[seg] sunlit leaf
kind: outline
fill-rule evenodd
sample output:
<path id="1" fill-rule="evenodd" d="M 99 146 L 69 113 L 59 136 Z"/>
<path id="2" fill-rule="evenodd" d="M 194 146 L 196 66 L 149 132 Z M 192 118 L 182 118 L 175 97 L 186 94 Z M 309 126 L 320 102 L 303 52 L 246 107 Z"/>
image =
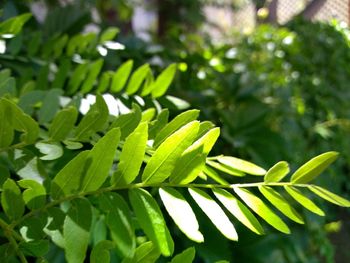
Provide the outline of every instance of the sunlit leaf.
<path id="1" fill-rule="evenodd" d="M 213 193 L 232 215 L 236 217 L 239 221 L 252 231 L 257 234 L 261 235 L 264 234 L 264 230 L 259 222 L 256 218 L 250 211 L 247 207 L 242 204 L 239 200 L 227 191 L 219 188 L 215 188 L 214 190 L 213 188 Z"/>
<path id="2" fill-rule="evenodd" d="M 277 163 L 273 166 L 273 167 L 269 169 L 265 175 L 264 180 L 264 181 L 268 183 L 271 182 L 278 182 L 282 180 L 289 172 L 290 171 L 288 162 L 282 161 Z"/>
<path id="3" fill-rule="evenodd" d="M 111 92 L 118 92 L 122 90 L 126 83 L 131 72 L 133 66 L 133 62 L 132 60 L 128 60 L 121 65 L 114 74 L 112 78 L 111 87 Z"/>
<path id="4" fill-rule="evenodd" d="M 252 163 L 235 157 L 227 156 L 219 156 L 217 159 L 219 162 L 223 164 L 243 172 L 248 174 L 255 175 L 264 175 L 266 174 L 266 170 Z"/>
<path id="5" fill-rule="evenodd" d="M 350 201 L 321 187 L 319 186 L 311 185 L 307 187 L 310 190 L 315 194 L 324 199 L 327 201 L 339 206 L 346 207 L 350 207 Z"/>
<path id="6" fill-rule="evenodd" d="M 39 142 L 35 144 L 35 147 L 45 156 L 41 156 L 40 159 L 43 160 L 54 160 L 60 158 L 63 154 L 63 150 L 60 144 L 54 143 Z"/>
<path id="7" fill-rule="evenodd" d="M 149 161 L 142 175 L 142 179 L 144 183 L 158 183 L 162 182 L 169 177 L 175 166 L 176 162 L 187 147 L 189 147 L 193 141 L 198 131 L 199 125 L 199 121 L 194 121 L 189 123 L 178 130 L 166 139 L 158 148 Z"/>
<path id="8" fill-rule="evenodd" d="M 330 164 L 336 160 L 339 154 L 336 152 L 328 152 L 317 156 L 313 158 L 309 161 L 303 165 L 292 175 L 291 182 L 296 183 L 307 183 L 313 180 L 314 179 L 326 169 Z"/>
<path id="9" fill-rule="evenodd" d="M 129 95 L 131 95 L 137 92 L 141 86 L 141 85 L 145 78 L 147 74 L 147 73 L 150 69 L 148 64 L 145 64 L 143 65 L 134 71 L 130 78 L 129 82 L 126 88 L 126 93 Z"/>
<path id="10" fill-rule="evenodd" d="M 169 232 L 165 222 L 161 211 L 157 203 L 150 194 L 146 191 L 142 189 L 133 189 L 129 191 L 129 198 L 135 214 L 138 220 L 139 224 L 150 240 L 157 246 L 161 253 L 165 256 L 170 256 L 173 252 L 174 248 L 174 244 Z"/>
<path id="11" fill-rule="evenodd" d="M 155 98 L 161 97 L 166 92 L 172 81 L 174 77 L 176 72 L 177 64 L 174 63 L 174 64 L 169 65 L 165 70 L 161 72 L 161 74 L 157 77 L 155 81 L 152 85 L 153 85 L 152 91 L 152 97 Z"/>
<path id="12" fill-rule="evenodd" d="M 189 110 L 178 115 L 171 121 L 161 130 L 159 132 L 155 138 L 154 142 L 154 146 L 157 147 L 169 136 L 177 130 L 186 124 L 192 121 L 196 120 L 199 115 L 199 110 Z"/>
<path id="13" fill-rule="evenodd" d="M 128 258 L 126 258 L 121 262 L 124 263 L 155 263 L 160 256 L 161 254 L 156 246 L 150 241 L 143 243 L 136 249 L 134 257 L 132 259 Z"/>
<path id="14" fill-rule="evenodd" d="M 245 176 L 245 173 L 234 168 L 230 166 L 220 163 L 209 160 L 206 160 L 206 163 L 210 166 L 218 170 L 230 175 L 242 177 L 243 176 Z"/>
<path id="15" fill-rule="evenodd" d="M 148 126 L 147 122 L 142 122 L 126 139 L 123 147 L 118 166 L 118 170 L 113 174 L 112 179 L 112 184 L 115 185 L 122 184 L 122 185 L 131 183 L 138 175 L 144 158 L 147 141 L 148 133 Z"/>
<path id="16" fill-rule="evenodd" d="M 191 207 L 185 199 L 179 192 L 172 188 L 160 188 L 159 193 L 162 201 L 165 207 L 169 214 L 176 224 L 185 235 L 190 239 L 197 242 L 203 242 L 204 238 L 202 234 L 199 230 L 199 226 L 195 215 Z"/>
<path id="17" fill-rule="evenodd" d="M 233 188 L 236 193 L 247 205 L 249 207 L 257 214 L 268 223 L 275 228 L 280 231 L 284 233 L 289 234 L 290 230 L 286 224 L 265 204 L 262 200 L 246 189 L 236 187 L 238 188 Z"/>
<path id="18" fill-rule="evenodd" d="M 238 241 L 238 236 L 236 231 L 233 225 L 219 205 L 206 193 L 204 191 L 194 188 L 189 188 L 189 192 L 195 201 L 201 209 L 208 217 L 218 230 L 227 238 L 234 241 Z"/>
<path id="19" fill-rule="evenodd" d="M 303 224 L 304 222 L 302 218 L 299 214 L 288 202 L 283 196 L 276 191 L 271 188 L 272 187 L 264 186 L 259 186 L 259 188 L 260 192 L 264 195 L 266 199 L 270 201 L 270 203 L 274 206 L 286 216 L 292 220 L 298 223 Z"/>
<path id="20" fill-rule="evenodd" d="M 299 190 L 294 187 L 290 186 L 284 186 L 284 188 L 291 196 L 296 201 L 310 211 L 321 216 L 324 216 L 325 214 L 316 204 L 307 197 L 300 192 Z"/>

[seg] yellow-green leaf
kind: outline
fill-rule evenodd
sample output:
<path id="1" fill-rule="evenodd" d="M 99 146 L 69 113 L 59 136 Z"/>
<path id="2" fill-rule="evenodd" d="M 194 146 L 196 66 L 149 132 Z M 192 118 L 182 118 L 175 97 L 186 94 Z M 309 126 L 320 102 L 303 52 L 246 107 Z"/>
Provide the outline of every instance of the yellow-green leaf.
<path id="1" fill-rule="evenodd" d="M 321 187 L 312 185 L 311 185 L 307 187 L 310 190 L 315 194 L 324 199 L 327 201 L 339 206 L 346 207 L 350 207 L 350 201 Z"/>
<path id="2" fill-rule="evenodd" d="M 264 175 L 266 174 L 266 170 L 252 163 L 235 157 L 227 156 L 219 156 L 217 159 L 219 162 L 223 164 L 243 172 L 248 174 L 255 175 Z"/>
<path id="3" fill-rule="evenodd" d="M 288 162 L 282 161 L 277 163 L 267 171 L 266 175 L 265 173 L 264 181 L 268 183 L 271 182 L 278 182 L 282 180 L 289 172 L 290 171 Z"/>
<path id="4" fill-rule="evenodd" d="M 177 64 L 173 63 L 174 64 L 169 65 L 165 70 L 161 72 L 161 74 L 157 77 L 155 81 L 152 85 L 152 97 L 155 98 L 161 97 L 166 92 L 172 81 L 174 77 L 176 72 Z"/>
<path id="5" fill-rule="evenodd" d="M 114 74 L 112 80 L 111 88 L 111 92 L 114 93 L 121 91 L 125 85 L 131 72 L 133 66 L 133 62 L 132 60 L 128 60 L 121 65 Z"/>

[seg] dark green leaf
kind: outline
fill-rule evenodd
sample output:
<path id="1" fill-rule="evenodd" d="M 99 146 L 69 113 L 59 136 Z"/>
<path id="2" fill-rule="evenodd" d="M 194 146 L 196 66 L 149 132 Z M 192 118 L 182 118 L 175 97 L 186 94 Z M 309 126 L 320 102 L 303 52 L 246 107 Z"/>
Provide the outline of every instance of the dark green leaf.
<path id="1" fill-rule="evenodd" d="M 85 94 L 89 92 L 93 89 L 94 84 L 102 68 L 104 62 L 103 59 L 99 59 L 89 65 L 89 71 L 85 80 L 83 83 L 81 88 L 80 91 L 83 94 Z"/>
<path id="2" fill-rule="evenodd" d="M 106 194 L 102 194 L 99 198 L 100 207 L 107 213 L 105 221 L 107 225 L 111 232 L 112 239 L 116 245 L 115 249 L 123 258 L 127 257 L 132 258 L 134 254 L 136 246 L 136 240 L 133 228 L 131 224 L 132 223 L 131 214 L 127 204 L 121 196 L 115 193 L 110 193 Z"/>
<path id="3" fill-rule="evenodd" d="M 120 30 L 116 27 L 108 27 L 102 32 L 99 40 L 100 44 L 102 44 L 107 41 L 113 40 L 119 32 Z"/>
<path id="4" fill-rule="evenodd" d="M 65 139 L 69 134 L 72 130 L 76 121 L 78 116 L 78 112 L 76 108 L 72 106 L 65 108 L 60 111 L 57 113 L 49 127 L 49 136 L 54 140 L 60 141 Z"/>
<path id="5" fill-rule="evenodd" d="M 52 120 L 59 109 L 59 97 L 63 94 L 62 90 L 58 89 L 50 89 L 47 93 L 45 97 L 42 102 L 42 105 L 38 113 L 38 117 L 39 123 L 46 123 L 51 121 Z"/>
<path id="6" fill-rule="evenodd" d="M 17 219 L 21 217 L 23 215 L 24 211 L 24 202 L 19 188 L 16 184 L 15 181 L 9 178 L 4 183 L 2 187 L 3 190 L 1 194 L 1 203 L 3 210 L 7 216 L 11 219 Z"/>
<path id="7" fill-rule="evenodd" d="M 19 249 L 26 255 L 36 257 L 41 257 L 45 255 L 49 250 L 49 241 L 45 240 L 39 240 L 37 241 L 20 242 L 19 245 Z"/>
<path id="8" fill-rule="evenodd" d="M 330 164 L 336 160 L 339 154 L 336 152 L 328 152 L 317 156 L 313 158 L 309 161 L 303 165 L 292 175 L 291 182 L 296 183 L 307 183 L 313 180 L 314 179 L 326 169 Z"/>
<path id="9" fill-rule="evenodd" d="M 105 240 L 101 241 L 93 248 L 91 253 L 90 256 L 90 262 L 93 263 L 110 263 L 110 254 L 109 250 L 113 249 L 115 247 L 113 243 L 114 242 L 112 242 L 108 240 Z"/>
<path id="10" fill-rule="evenodd" d="M 165 222 L 161 211 L 156 202 L 150 194 L 146 191 L 142 189 L 134 189 L 129 191 L 129 196 L 131 204 L 138 220 L 139 224 L 150 240 L 157 246 L 161 253 L 165 256 L 170 256 L 173 252 L 174 248 L 174 244 L 167 227 Z"/>
<path id="11" fill-rule="evenodd" d="M 44 206 L 46 202 L 46 191 L 43 185 L 33 180 L 28 179 L 25 179 L 18 181 L 19 186 L 26 189 L 23 193 L 23 199 L 25 202 L 28 208 L 32 210 L 40 208 Z"/>
<path id="12" fill-rule="evenodd" d="M 58 71 L 55 76 L 55 78 L 52 84 L 52 89 L 63 89 L 67 77 L 70 72 L 71 68 L 71 60 L 67 58 L 62 58 L 60 61 L 59 68 L 58 66 Z"/>
<path id="13" fill-rule="evenodd" d="M 154 138 L 163 127 L 168 123 L 169 111 L 168 109 L 163 109 L 159 114 L 156 120 L 152 121 L 149 127 L 149 138 L 155 139 Z"/>
<path id="14" fill-rule="evenodd" d="M 90 230 L 92 219 L 92 215 L 91 206 L 89 202 L 85 199 L 76 199 L 71 202 L 71 206 L 68 211 L 67 215 L 64 222 L 63 230 L 64 244 L 65 256 L 68 263 L 83 263 L 85 258 L 89 242 L 90 234 Z"/>
<path id="15" fill-rule="evenodd" d="M 136 249 L 134 257 L 131 259 L 127 258 L 122 261 L 122 263 L 155 263 L 160 256 L 161 254 L 156 246 L 150 241 L 143 243 Z"/>

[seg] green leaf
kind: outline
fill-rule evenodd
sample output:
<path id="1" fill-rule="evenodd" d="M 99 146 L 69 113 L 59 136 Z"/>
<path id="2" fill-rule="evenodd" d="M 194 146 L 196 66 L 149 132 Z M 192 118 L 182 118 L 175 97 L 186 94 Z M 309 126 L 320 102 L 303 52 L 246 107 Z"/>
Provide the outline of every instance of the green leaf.
<path id="1" fill-rule="evenodd" d="M 103 72 L 98 82 L 98 86 L 97 87 L 96 92 L 102 94 L 106 92 L 110 86 L 111 84 L 111 80 L 113 72 L 111 71 L 106 71 L 104 72 Z"/>
<path id="2" fill-rule="evenodd" d="M 15 35 L 19 33 L 22 29 L 23 25 L 32 17 L 32 14 L 28 13 L 24 13 L 24 14 L 19 15 L 6 20 L 4 22 L 0 23 L 0 34 L 11 34 Z"/>
<path id="3" fill-rule="evenodd" d="M 26 114 L 15 104 L 7 99 L 1 98 L 0 100 L 0 104 L 4 104 L 3 105 L 7 110 L 7 114 L 8 114 L 7 118 L 11 121 L 12 124 L 14 129 L 23 133 L 21 136 L 21 141 L 25 143 L 30 144 L 35 142 L 38 136 L 39 132 L 39 127 L 37 123 L 30 116 Z"/>
<path id="4" fill-rule="evenodd" d="M 163 256 L 170 256 L 173 252 L 174 248 L 174 244 L 169 232 L 165 222 L 161 211 L 156 202 L 153 198 L 146 190 L 140 189 L 133 189 L 129 191 L 129 198 L 135 214 L 137 218 L 139 224 L 149 239 L 157 246 Z"/>
<path id="5" fill-rule="evenodd" d="M 172 188 L 159 188 L 159 194 L 164 205 L 167 211 L 175 223 L 184 234 L 190 239 L 196 242 L 204 242 L 204 238 L 202 234 L 199 230 L 198 222 L 194 213 L 191 207 L 185 199 L 179 192 Z"/>
<path id="6" fill-rule="evenodd" d="M 119 142 L 120 136 L 120 131 L 117 127 L 111 130 L 96 143 L 89 153 L 87 158 L 90 163 L 89 168 L 83 178 L 81 185 L 81 192 L 85 192 L 97 190 L 105 181 L 109 175 L 109 172 L 112 166 L 116 151 Z"/>
<path id="7" fill-rule="evenodd" d="M 34 108 L 37 107 L 38 104 L 41 104 L 44 98 L 47 93 L 47 91 L 39 90 L 30 90 L 32 91 L 27 91 L 23 94 L 20 97 L 19 102 L 18 100 L 18 105 L 25 113 L 29 115 L 33 115 L 34 111 Z M 29 83 L 28 85 L 30 86 L 31 84 Z"/>
<path id="8" fill-rule="evenodd" d="M 264 180 L 266 183 L 273 182 L 280 182 L 289 172 L 290 171 L 288 162 L 282 161 L 277 163 L 273 166 L 273 167 L 269 169 L 265 175 Z"/>
<path id="9" fill-rule="evenodd" d="M 131 76 L 128 84 L 126 89 L 126 93 L 129 95 L 131 95 L 137 92 L 139 89 L 147 74 L 150 69 L 148 64 L 145 64 L 143 65 L 134 71 L 134 72 Z"/>
<path id="10" fill-rule="evenodd" d="M 144 157 L 147 143 L 148 135 L 148 126 L 147 122 L 142 122 L 126 139 L 123 147 L 118 166 L 118 170 L 113 174 L 112 179 L 112 185 L 124 185 L 133 182 L 139 173 Z"/>
<path id="11" fill-rule="evenodd" d="M 13 141 L 14 137 L 14 129 L 11 122 L 10 118 L 8 118 L 10 109 L 8 108 L 0 101 L 0 123 L 1 121 L 0 130 L 0 148 L 5 148 L 9 146 L 10 146 Z"/>
<path id="12" fill-rule="evenodd" d="M 24 179 L 17 182 L 20 187 L 27 189 L 23 191 L 23 199 L 25 202 L 28 208 L 32 210 L 40 208 L 44 206 L 46 202 L 46 191 L 43 185 L 42 185 L 36 181 L 28 179 Z"/>
<path id="13" fill-rule="evenodd" d="M 72 64 L 71 59 L 69 59 L 64 57 L 60 59 L 60 62 L 57 73 L 56 72 L 55 78 L 52 84 L 52 89 L 63 89 L 64 87 L 64 85 L 68 75 L 71 71 Z"/>
<path id="14" fill-rule="evenodd" d="M 76 108 L 72 106 L 63 109 L 57 113 L 49 127 L 49 136 L 54 140 L 60 141 L 65 139 L 73 129 L 78 116 L 78 112 Z"/>
<path id="15" fill-rule="evenodd" d="M 307 197 L 302 194 L 299 190 L 291 186 L 284 186 L 284 188 L 293 199 L 310 211 L 321 216 L 325 216 L 325 213 L 312 201 Z"/>
<path id="16" fill-rule="evenodd" d="M 155 263 L 160 256 L 160 253 L 158 248 L 150 241 L 143 243 L 136 249 L 134 257 L 131 259 L 127 258 L 122 261 L 122 263 Z"/>
<path id="17" fill-rule="evenodd" d="M 142 112 L 140 108 L 137 104 L 133 104 L 133 108 L 132 112 L 118 116 L 118 118 L 112 123 L 110 128 L 120 127 L 121 131 L 121 140 L 122 140 L 128 136 L 131 132 L 133 132 L 140 122 L 142 117 Z"/>
<path id="18" fill-rule="evenodd" d="M 185 125 L 190 122 L 196 120 L 199 115 L 199 110 L 189 110 L 178 115 L 161 130 L 155 138 L 154 143 L 154 147 L 157 148 L 166 138 L 172 134 L 177 130 Z"/>
<path id="19" fill-rule="evenodd" d="M 208 217 L 218 230 L 227 238 L 234 241 L 238 241 L 238 236 L 236 231 L 233 225 L 219 205 L 206 193 L 204 191 L 194 188 L 189 188 L 189 192 L 190 194 L 201 209 Z"/>
<path id="20" fill-rule="evenodd" d="M 195 254 L 196 252 L 194 247 L 189 247 L 191 248 L 188 248 L 179 254 L 178 254 L 172 259 L 170 263 L 192 263 L 195 257 Z"/>
<path id="21" fill-rule="evenodd" d="M 227 156 L 219 156 L 217 159 L 219 162 L 225 165 L 248 174 L 255 175 L 264 175 L 266 174 L 266 170 L 252 163 L 235 157 Z"/>
<path id="22" fill-rule="evenodd" d="M 108 119 L 109 113 L 108 108 L 102 96 L 98 94 L 96 97 L 96 103 L 93 105 L 91 107 L 87 114 L 85 115 L 78 125 L 75 132 L 75 136 L 77 140 L 86 140 L 95 132 L 102 130 L 104 126 Z"/>
<path id="23" fill-rule="evenodd" d="M 15 181 L 9 178 L 4 183 L 2 187 L 3 190 L 1 194 L 1 203 L 3 210 L 8 217 L 13 220 L 20 218 L 23 215 L 24 211 L 24 202 L 22 198 L 20 188 L 16 185 Z"/>
<path id="24" fill-rule="evenodd" d="M 34 240 L 36 241 L 20 242 L 19 245 L 19 249 L 26 255 L 34 257 L 41 257 L 45 255 L 49 250 L 49 241 L 47 240 Z"/>
<path id="25" fill-rule="evenodd" d="M 326 169 L 330 164 L 336 160 L 339 154 L 336 152 L 327 152 L 313 158 L 309 161 L 303 165 L 293 174 L 291 178 L 291 182 L 296 183 L 307 183 L 313 180 L 314 179 Z"/>
<path id="26" fill-rule="evenodd" d="M 220 177 L 218 173 L 213 169 L 207 166 L 204 166 L 203 169 L 204 174 L 208 176 L 214 180 L 215 181 L 223 185 L 229 185 L 229 183 L 227 181 Z"/>
<path id="27" fill-rule="evenodd" d="M 233 216 L 234 216 L 243 224 L 248 228 L 255 233 L 259 235 L 263 235 L 264 233 L 264 229 L 256 218 L 245 205 L 244 205 L 235 197 L 227 191 L 222 189 L 216 188 L 214 188 L 213 191 L 214 194 L 219 200 Z"/>
<path id="28" fill-rule="evenodd" d="M 102 44 L 107 41 L 113 40 L 119 32 L 120 30 L 116 27 L 107 27 L 102 33 L 99 40 L 99 43 Z"/>
<path id="29" fill-rule="evenodd" d="M 55 177 L 52 182 L 51 191 L 51 196 L 55 199 L 72 194 L 77 193 L 80 188 L 82 179 L 89 167 L 88 158 L 90 151 L 82 151 L 74 158 L 65 165 L 58 173 Z"/>
<path id="30" fill-rule="evenodd" d="M 10 172 L 7 166 L 5 166 L 0 164 L 0 190 L 2 190 L 2 187 L 5 181 L 9 178 L 10 178 Z"/>
<path id="31" fill-rule="evenodd" d="M 346 199 L 335 194 L 323 188 L 318 186 L 311 185 L 307 187 L 310 190 L 315 194 L 324 199 L 327 201 L 339 206 L 346 207 L 350 207 L 350 201 L 346 200 Z"/>
<path id="32" fill-rule="evenodd" d="M 177 164 L 170 177 L 170 182 L 174 183 L 187 184 L 195 180 L 199 173 L 203 170 L 203 166 L 205 165 L 206 158 L 219 136 L 220 132 L 220 128 L 215 128 L 209 131 L 188 148 L 184 152 L 181 157 L 177 162 Z"/>
<path id="33" fill-rule="evenodd" d="M 2 82 L 0 82 L 0 97 L 6 96 L 10 95 L 11 97 L 15 97 L 17 92 L 16 89 L 16 82 L 15 78 L 11 77 L 8 78 Z"/>
<path id="34" fill-rule="evenodd" d="M 133 228 L 131 224 L 132 222 L 131 213 L 129 209 L 127 204 L 121 196 L 115 193 L 107 193 L 99 196 L 99 203 L 101 208 L 107 213 L 105 221 L 107 225 L 111 232 L 111 236 L 116 246 L 115 248 L 121 257 L 125 257 L 132 258 L 134 254 L 136 246 L 136 240 Z"/>
<path id="35" fill-rule="evenodd" d="M 305 224 L 302 218 L 298 212 L 293 208 L 283 196 L 276 191 L 271 188 L 272 187 L 264 186 L 259 186 L 260 191 L 270 203 L 274 206 L 286 216 L 297 223 L 301 224 Z"/>
<path id="36" fill-rule="evenodd" d="M 76 199 L 71 202 L 71 206 L 68 211 L 67 215 L 64 221 L 63 231 L 64 243 L 65 256 L 68 263 L 83 263 L 85 258 L 89 242 L 92 217 L 91 204 L 85 199 Z"/>
<path id="37" fill-rule="evenodd" d="M 210 166 L 216 169 L 225 173 L 233 176 L 237 176 L 242 177 L 246 175 L 242 172 L 230 166 L 223 164 L 208 160 L 206 160 L 206 163 Z"/>
<path id="38" fill-rule="evenodd" d="M 94 84 L 102 68 L 104 62 L 103 59 L 99 59 L 94 62 L 89 64 L 89 71 L 85 80 L 83 83 L 81 88 L 80 91 L 83 94 L 85 94 L 89 92 L 93 89 Z"/>
<path id="39" fill-rule="evenodd" d="M 91 253 L 90 256 L 90 262 L 93 263 L 110 263 L 110 254 L 109 250 L 113 249 L 115 247 L 113 243 L 114 242 L 112 242 L 108 240 L 102 240 L 93 248 Z"/>
<path id="40" fill-rule="evenodd" d="M 164 95 L 171 83 L 172 82 L 176 72 L 177 64 L 173 63 L 174 64 L 169 65 L 157 78 L 153 84 L 152 93 L 152 97 L 155 98 L 162 97 L 160 96 Z"/>
<path id="41" fill-rule="evenodd" d="M 71 77 L 67 85 L 67 94 L 70 95 L 75 94 L 79 88 L 79 87 L 86 77 L 87 74 L 89 69 L 88 66 L 90 64 L 86 63 L 84 64 L 79 64 L 75 69 L 73 72 Z"/>
<path id="42" fill-rule="evenodd" d="M 249 207 L 257 214 L 269 224 L 278 230 L 284 233 L 289 234 L 290 230 L 286 224 L 265 204 L 262 200 L 246 189 L 242 188 L 233 188 L 236 193 L 247 205 Z"/>
<path id="43" fill-rule="evenodd" d="M 159 114 L 156 120 L 155 120 L 150 123 L 149 130 L 149 138 L 155 139 L 154 138 L 163 127 L 168 123 L 169 111 L 168 109 L 163 109 Z"/>
<path id="44" fill-rule="evenodd" d="M 112 79 L 111 86 L 111 90 L 109 90 L 113 93 L 119 92 L 122 90 L 126 83 L 133 67 L 133 61 L 131 60 L 127 60 L 129 61 L 124 62 L 117 70 L 113 76 Z"/>
<path id="45" fill-rule="evenodd" d="M 58 89 L 50 89 L 47 93 L 45 97 L 42 102 L 42 105 L 38 113 L 38 117 L 39 123 L 47 123 L 51 121 L 53 121 L 52 120 L 59 109 L 60 105 L 59 104 L 59 97 L 63 94 L 62 90 Z"/>
<path id="46" fill-rule="evenodd" d="M 150 122 L 155 116 L 156 112 L 156 109 L 154 108 L 150 108 L 142 112 L 142 117 L 141 122 L 146 121 Z"/>
<path id="47" fill-rule="evenodd" d="M 170 176 L 174 168 L 177 161 L 186 148 L 190 146 L 194 139 L 198 131 L 199 125 L 199 121 L 193 121 L 184 126 L 169 137 L 160 145 L 151 158 L 148 162 L 142 175 L 142 181 L 145 183 L 161 183 Z"/>
<path id="48" fill-rule="evenodd" d="M 39 142 L 35 144 L 35 147 L 45 156 L 40 157 L 41 160 L 54 160 L 60 158 L 63 154 L 63 150 L 60 144 L 54 143 Z"/>

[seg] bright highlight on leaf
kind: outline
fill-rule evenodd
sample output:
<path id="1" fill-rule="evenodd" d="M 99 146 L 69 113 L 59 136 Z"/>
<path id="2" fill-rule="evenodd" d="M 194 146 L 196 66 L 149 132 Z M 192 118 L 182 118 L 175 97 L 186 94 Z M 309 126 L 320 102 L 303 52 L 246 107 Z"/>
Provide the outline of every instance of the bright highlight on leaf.
<path id="1" fill-rule="evenodd" d="M 173 188 L 159 188 L 159 194 L 164 205 L 169 214 L 176 224 L 185 235 L 190 239 L 197 242 L 203 242 L 204 238 L 202 234 L 199 230 L 199 226 L 195 215 L 191 207 L 181 194 Z"/>
<path id="2" fill-rule="evenodd" d="M 189 188 L 189 192 L 195 201 L 201 209 L 208 217 L 219 231 L 227 238 L 234 241 L 238 241 L 238 236 L 236 231 L 233 225 L 219 205 L 206 193 L 204 191 L 194 188 Z"/>
<path id="3" fill-rule="evenodd" d="M 311 185 L 307 187 L 310 190 L 315 194 L 324 199 L 336 205 L 344 207 L 350 207 L 350 201 L 347 200 L 327 190 L 323 188 L 318 186 Z"/>
<path id="4" fill-rule="evenodd" d="M 219 156 L 217 159 L 219 162 L 223 164 L 243 172 L 248 174 L 255 175 L 264 175 L 266 174 L 266 170 L 252 163 L 235 157 L 227 156 Z"/>
<path id="5" fill-rule="evenodd" d="M 290 171 L 288 162 L 282 161 L 276 164 L 271 168 L 269 169 L 265 175 L 264 180 L 266 183 L 273 182 L 280 182 L 289 172 Z"/>

